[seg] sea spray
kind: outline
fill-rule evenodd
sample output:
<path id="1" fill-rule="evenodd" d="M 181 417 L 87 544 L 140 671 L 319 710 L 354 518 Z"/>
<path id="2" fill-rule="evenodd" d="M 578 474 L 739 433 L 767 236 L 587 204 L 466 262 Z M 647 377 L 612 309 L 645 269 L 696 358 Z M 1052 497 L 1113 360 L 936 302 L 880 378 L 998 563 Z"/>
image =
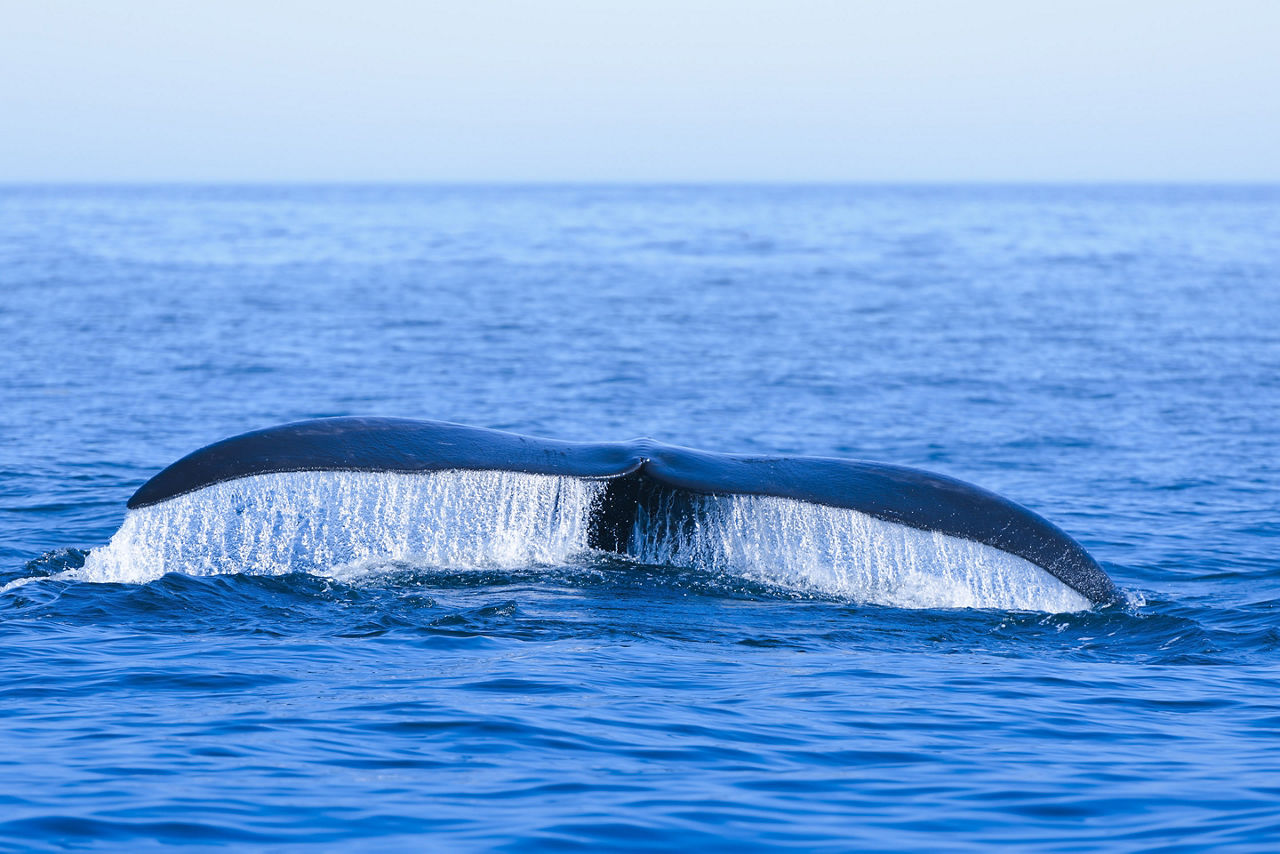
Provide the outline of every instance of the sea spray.
<path id="1" fill-rule="evenodd" d="M 147 582 L 171 571 L 194 575 L 237 573 L 276 575 L 296 571 L 324 571 L 341 565 L 371 560 L 410 561 L 417 565 L 454 568 L 499 567 L 560 563 L 585 548 L 589 512 L 601 485 L 595 481 L 499 471 L 454 471 L 412 474 L 325 471 L 262 475 L 225 482 L 129 513 L 107 547 L 91 551 L 81 577 L 95 581 Z"/>
<path id="2" fill-rule="evenodd" d="M 823 506 L 772 496 L 708 495 L 668 492 L 638 514 L 628 553 L 645 562 L 728 572 L 775 585 L 867 602 L 904 607 L 965 607 L 1062 612 L 1085 610 L 1091 606 L 1088 600 L 1039 567 L 1019 557 L 978 542 L 892 523 L 853 510 Z"/>

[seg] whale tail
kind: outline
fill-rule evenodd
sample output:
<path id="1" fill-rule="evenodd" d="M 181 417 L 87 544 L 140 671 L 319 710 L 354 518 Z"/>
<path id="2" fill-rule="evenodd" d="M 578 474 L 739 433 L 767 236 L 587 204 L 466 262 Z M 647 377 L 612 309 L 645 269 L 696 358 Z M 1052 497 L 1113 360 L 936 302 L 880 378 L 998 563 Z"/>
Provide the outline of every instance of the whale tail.
<path id="1" fill-rule="evenodd" d="M 576 444 L 444 423 L 381 418 L 333 418 L 294 423 L 248 433 L 207 446 L 170 465 L 138 489 L 127 505 L 134 511 L 162 507 L 217 486 L 273 474 L 358 472 L 404 475 L 453 475 L 433 480 L 440 497 L 418 496 L 412 500 L 453 502 L 453 515 L 427 518 L 401 506 L 415 486 L 397 486 L 401 499 L 384 498 L 360 507 L 370 515 L 399 513 L 404 525 L 457 537 L 477 524 L 460 504 L 503 506 L 508 528 L 522 512 L 518 505 L 549 501 L 547 513 L 574 519 L 566 543 L 654 562 L 692 565 L 778 567 L 794 576 L 878 579 L 886 566 L 929 567 L 937 575 L 960 578 L 975 591 L 993 577 L 1004 587 L 1057 585 L 1086 605 L 1115 599 L 1118 591 L 1096 561 L 1070 536 L 1029 509 L 968 483 L 916 469 L 852 460 L 805 457 L 769 457 L 711 454 L 640 439 L 622 443 Z M 536 484 L 555 484 L 549 498 L 518 497 Z M 411 544 L 387 533 L 382 540 L 404 550 Z M 339 491 L 344 487 L 316 479 L 314 489 Z M 322 513 L 319 503 L 293 514 Z M 528 528 L 523 536 L 551 536 Z M 307 549 L 294 541 L 291 555 Z"/>

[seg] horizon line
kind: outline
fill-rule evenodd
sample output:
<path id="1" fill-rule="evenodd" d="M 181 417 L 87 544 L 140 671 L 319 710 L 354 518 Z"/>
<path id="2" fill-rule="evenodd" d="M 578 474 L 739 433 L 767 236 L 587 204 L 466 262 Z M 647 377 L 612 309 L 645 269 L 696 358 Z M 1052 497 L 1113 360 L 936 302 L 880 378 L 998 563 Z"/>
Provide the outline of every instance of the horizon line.
<path id="1" fill-rule="evenodd" d="M 40 187 L 280 187 L 506 187 L 550 188 L 561 187 L 863 187 L 1136 187 L 1280 187 L 1280 178 L 1170 179 L 1134 178 L 1088 179 L 1035 179 L 1013 178 L 991 179 L 868 179 L 850 178 L 828 179 L 680 179 L 557 179 L 437 178 L 149 178 L 128 179 L 108 178 L 33 179 L 0 177 L 0 188 Z"/>

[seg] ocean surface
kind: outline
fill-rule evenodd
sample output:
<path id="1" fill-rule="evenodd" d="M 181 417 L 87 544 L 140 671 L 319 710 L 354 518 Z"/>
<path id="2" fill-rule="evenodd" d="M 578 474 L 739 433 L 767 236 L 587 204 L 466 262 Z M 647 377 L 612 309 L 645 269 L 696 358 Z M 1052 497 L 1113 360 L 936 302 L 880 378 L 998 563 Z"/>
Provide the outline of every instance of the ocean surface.
<path id="1" fill-rule="evenodd" d="M 1030 851 L 1273 851 L 1280 848 L 1280 187 L 634 187 L 0 187 L 0 849 L 147 849 L 175 844 L 263 849 L 730 849 Z M 145 480 L 187 452 L 233 434 L 292 420 L 349 413 L 435 419 L 571 440 L 653 439 L 712 451 L 853 457 L 924 468 L 979 484 L 1032 508 L 1077 537 L 1117 582 L 1124 600 L 1078 611 L 1053 601 L 960 595 L 923 582 L 911 548 L 890 551 L 869 579 L 829 567 L 857 544 L 822 539 L 814 521 L 743 510 L 758 530 L 802 530 L 733 561 L 680 560 L 658 548 L 632 558 L 595 553 L 538 509 L 590 499 L 528 478 L 401 482 L 408 475 L 280 475 L 239 482 L 235 499 L 333 517 L 366 551 L 288 551 L 265 529 L 247 546 L 192 533 L 227 497 L 207 490 L 162 517 L 126 516 L 125 501 Z M 405 546 L 405 532 L 431 530 L 430 543 Z"/>

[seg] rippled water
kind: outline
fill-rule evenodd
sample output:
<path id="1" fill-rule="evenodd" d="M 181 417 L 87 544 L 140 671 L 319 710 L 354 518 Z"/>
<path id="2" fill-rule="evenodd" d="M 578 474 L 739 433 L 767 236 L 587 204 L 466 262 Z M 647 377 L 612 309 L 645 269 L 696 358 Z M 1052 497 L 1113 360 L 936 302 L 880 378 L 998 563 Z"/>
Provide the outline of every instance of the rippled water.
<path id="1" fill-rule="evenodd" d="M 1280 460 L 1280 191 L 1275 188 L 664 188 L 111 188 L 0 189 L 0 639 L 0 847 L 141 847 L 164 843 L 466 848 L 735 847 L 1019 849 L 1275 848 L 1280 842 Z M 1126 603 L 1068 614 L 947 607 L 836 581 L 855 540 L 827 550 L 786 535 L 788 507 L 711 508 L 727 551 L 685 560 L 691 546 L 657 534 L 638 560 L 579 552 L 572 495 L 494 476 L 467 486 L 483 505 L 510 508 L 501 525 L 442 542 L 409 541 L 425 522 L 456 522 L 457 488 L 402 525 L 390 524 L 384 492 L 446 487 L 294 483 L 281 477 L 249 496 L 313 496 L 288 537 L 259 529 L 236 564 L 222 541 L 181 539 L 184 573 L 142 562 L 175 528 L 138 529 L 129 549 L 107 549 L 132 490 L 170 461 L 212 440 L 278 422 L 343 413 L 442 419 L 575 440 L 653 438 L 708 450 L 850 456 L 917 466 L 973 481 L 1033 508 L 1078 537 L 1126 592 Z M 338 508 L 384 539 L 348 541 L 408 557 L 325 556 L 306 521 Z"/>

